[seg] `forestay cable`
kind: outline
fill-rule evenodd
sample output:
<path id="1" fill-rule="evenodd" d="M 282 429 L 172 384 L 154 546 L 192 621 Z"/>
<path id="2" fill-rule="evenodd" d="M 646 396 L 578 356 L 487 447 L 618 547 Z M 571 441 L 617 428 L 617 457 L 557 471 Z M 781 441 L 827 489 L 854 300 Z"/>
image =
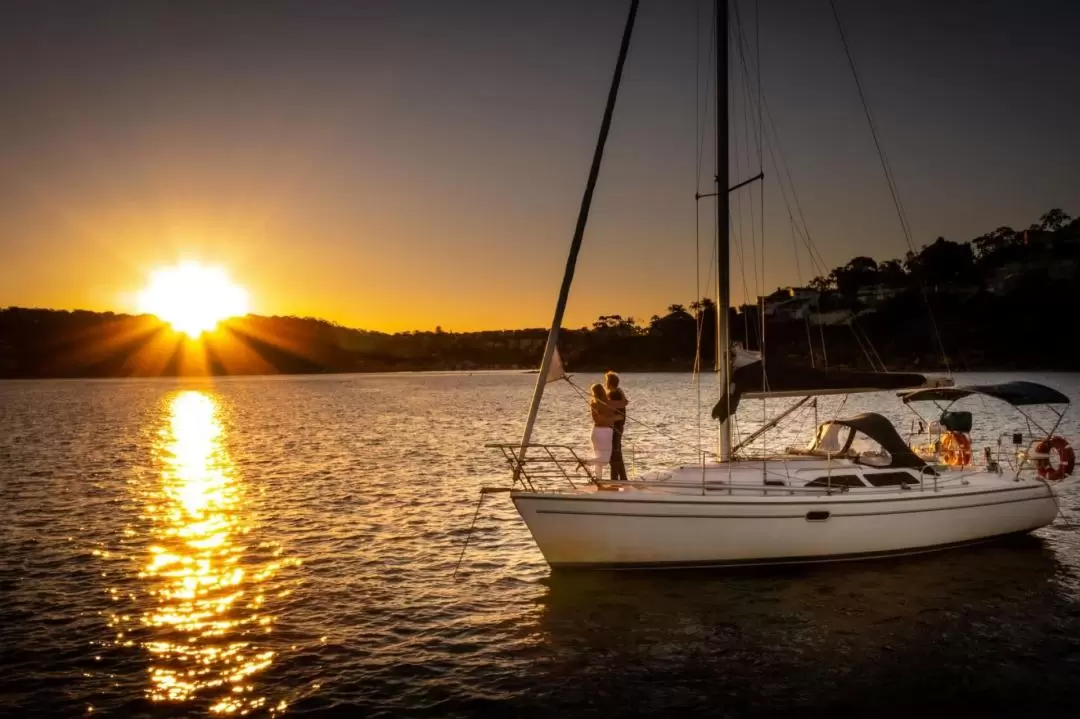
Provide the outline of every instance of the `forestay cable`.
<path id="1" fill-rule="evenodd" d="M 830 0 L 830 6 L 848 62 L 879 158 L 905 239 L 912 254 L 916 254 L 907 217 L 901 202 L 894 178 L 883 147 L 866 97 L 855 64 L 838 12 L 835 0 Z M 924 283 L 920 279 L 919 285 L 947 371 L 951 377 L 951 367 Z"/>

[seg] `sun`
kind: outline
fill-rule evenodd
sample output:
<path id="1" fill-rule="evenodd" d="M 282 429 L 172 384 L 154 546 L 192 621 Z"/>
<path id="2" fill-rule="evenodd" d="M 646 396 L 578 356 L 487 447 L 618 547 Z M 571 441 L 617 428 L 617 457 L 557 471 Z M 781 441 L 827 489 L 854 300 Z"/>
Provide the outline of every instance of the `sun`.
<path id="1" fill-rule="evenodd" d="M 162 268 L 152 272 L 147 285 L 138 296 L 139 311 L 152 314 L 169 323 L 175 330 L 185 333 L 193 339 L 216 328 L 221 319 L 247 314 L 248 310 L 248 293 L 231 281 L 227 273 L 221 267 L 210 267 L 192 262 L 186 262 L 172 267 Z"/>

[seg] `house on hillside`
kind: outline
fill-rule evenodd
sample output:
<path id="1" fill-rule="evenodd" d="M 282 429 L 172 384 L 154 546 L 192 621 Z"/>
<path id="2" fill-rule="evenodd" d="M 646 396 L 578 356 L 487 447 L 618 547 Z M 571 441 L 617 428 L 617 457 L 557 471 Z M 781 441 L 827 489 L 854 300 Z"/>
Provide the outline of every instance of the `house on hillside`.
<path id="1" fill-rule="evenodd" d="M 765 297 L 759 297 L 759 303 L 764 306 L 764 316 L 779 321 L 804 320 L 818 304 L 818 292 L 812 289 L 801 287 L 797 288 L 789 287 L 780 289 Z"/>
<path id="2" fill-rule="evenodd" d="M 994 275 L 988 282 L 988 290 L 993 293 L 1005 293 L 1011 290 L 1026 277 L 1032 275 L 1045 275 L 1050 281 L 1067 282 L 1076 280 L 1080 266 L 1076 258 L 1044 256 L 1039 258 L 1010 262 L 997 269 Z"/>
<path id="3" fill-rule="evenodd" d="M 878 283 L 871 285 L 867 285 L 860 288 L 857 293 L 857 300 L 864 306 L 869 308 L 874 307 L 884 301 L 900 294 L 902 290 L 898 288 L 888 286 L 882 283 Z"/>
<path id="4" fill-rule="evenodd" d="M 813 312 L 807 315 L 809 323 L 815 325 L 836 325 L 850 322 L 855 315 L 850 309 L 838 309 L 825 312 Z"/>

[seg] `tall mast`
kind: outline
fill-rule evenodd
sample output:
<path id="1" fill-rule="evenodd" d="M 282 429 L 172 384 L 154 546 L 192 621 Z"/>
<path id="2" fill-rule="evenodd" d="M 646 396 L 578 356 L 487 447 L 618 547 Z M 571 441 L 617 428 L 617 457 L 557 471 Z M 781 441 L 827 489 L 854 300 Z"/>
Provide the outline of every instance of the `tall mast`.
<path id="1" fill-rule="evenodd" d="M 722 462 L 731 458 L 731 427 L 730 406 L 731 366 L 729 330 L 730 282 L 728 144 L 727 8 L 727 0 L 716 0 L 715 18 L 716 70 L 716 160 L 717 254 L 718 288 L 716 369 L 723 381 L 722 396 L 729 412 L 720 427 L 720 455 Z"/>
<path id="2" fill-rule="evenodd" d="M 576 266 L 577 257 L 582 243 L 587 220 L 616 101 L 622 73 L 638 8 L 639 0 L 632 0 L 621 43 L 617 62 L 605 109 L 591 167 L 588 177 L 553 319 L 537 379 L 520 447 L 519 460 L 515 468 L 513 481 L 517 481 L 525 456 L 557 344 L 558 337 Z"/>

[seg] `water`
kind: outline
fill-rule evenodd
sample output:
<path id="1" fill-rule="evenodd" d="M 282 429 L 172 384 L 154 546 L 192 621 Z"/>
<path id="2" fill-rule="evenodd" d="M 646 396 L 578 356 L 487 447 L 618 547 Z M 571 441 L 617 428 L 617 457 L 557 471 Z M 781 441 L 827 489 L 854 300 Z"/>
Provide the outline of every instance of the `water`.
<path id="1" fill-rule="evenodd" d="M 966 715 L 1075 715 L 1080 695 L 1080 535 L 1062 521 L 1023 539 L 906 560 L 769 571 L 552 575 L 504 494 L 486 499 L 457 581 L 451 577 L 482 484 L 506 484 L 506 470 L 483 442 L 518 439 L 534 375 L 491 373 L 233 379 L 3 382 L 0 394 L 0 713 L 13 716 L 312 716 L 662 715 L 759 716 L 790 713 L 892 717 L 960 710 Z M 631 424 L 627 451 L 638 470 L 694 459 L 698 437 L 698 392 L 686 375 L 625 375 L 632 415 L 649 426 Z M 584 444 L 589 430 L 585 406 L 570 386 L 553 386 L 538 424 L 538 439 Z M 971 399 L 977 448 L 1025 425 L 1020 415 L 1001 403 Z M 822 399 L 818 418 L 877 407 L 907 427 L 912 416 L 887 395 Z M 771 445 L 806 442 L 815 411 L 809 407 Z M 1049 375 L 1039 378 L 1080 400 L 1080 376 Z M 746 402 L 739 415 L 744 432 L 761 422 L 761 403 Z M 700 404 L 706 416 L 713 389 L 706 387 Z M 1070 419 L 1063 428 L 1075 441 L 1080 428 Z M 1080 511 L 1080 500 L 1069 494 L 1062 504 Z M 702 437 L 711 446 L 711 425 L 702 422 Z"/>

